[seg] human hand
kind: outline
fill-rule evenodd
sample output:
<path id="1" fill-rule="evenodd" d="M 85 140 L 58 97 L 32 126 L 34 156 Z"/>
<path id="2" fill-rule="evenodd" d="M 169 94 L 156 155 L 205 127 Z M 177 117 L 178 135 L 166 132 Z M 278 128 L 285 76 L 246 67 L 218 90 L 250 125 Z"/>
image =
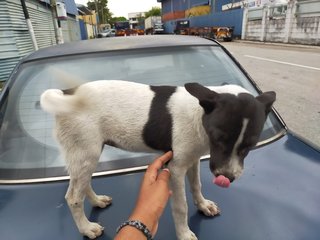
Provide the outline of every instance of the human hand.
<path id="1" fill-rule="evenodd" d="M 136 206 L 129 220 L 139 220 L 145 224 L 154 236 L 156 232 L 158 227 L 158 223 L 161 216 L 170 196 L 172 192 L 169 188 L 169 182 L 170 174 L 169 169 L 166 168 L 162 170 L 160 170 L 162 166 L 172 158 L 173 153 L 169 151 L 155 160 L 148 168 L 145 174 L 140 188 L 140 192 L 137 201 Z"/>

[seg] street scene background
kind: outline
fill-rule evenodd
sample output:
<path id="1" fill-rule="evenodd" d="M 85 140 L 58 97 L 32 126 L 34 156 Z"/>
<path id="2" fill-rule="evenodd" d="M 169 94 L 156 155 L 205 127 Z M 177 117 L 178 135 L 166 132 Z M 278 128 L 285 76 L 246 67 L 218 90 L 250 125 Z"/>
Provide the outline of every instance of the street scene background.
<path id="1" fill-rule="evenodd" d="M 235 57 L 258 85 L 262 91 L 267 91 L 274 90 L 277 94 L 277 99 L 275 103 L 275 107 L 291 130 L 309 140 L 320 146 L 320 96 L 319 92 L 320 88 L 320 48 L 313 46 L 274 44 L 268 44 L 252 42 L 236 41 L 237 42 L 222 43 Z"/>

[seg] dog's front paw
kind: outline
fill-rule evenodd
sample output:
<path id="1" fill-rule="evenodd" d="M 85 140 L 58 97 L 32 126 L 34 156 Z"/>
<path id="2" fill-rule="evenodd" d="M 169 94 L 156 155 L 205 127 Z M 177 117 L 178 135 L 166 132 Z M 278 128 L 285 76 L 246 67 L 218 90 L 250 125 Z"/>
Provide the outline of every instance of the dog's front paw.
<path id="1" fill-rule="evenodd" d="M 199 210 L 200 211 L 207 216 L 212 217 L 210 216 L 214 216 L 220 214 L 220 211 L 217 205 L 213 202 L 205 199 L 205 200 L 197 204 L 197 206 Z"/>
<path id="2" fill-rule="evenodd" d="M 97 223 L 92 222 L 88 222 L 90 223 L 86 225 L 86 227 L 80 230 L 81 233 L 91 239 L 94 239 L 100 236 L 102 233 L 104 229 L 104 228 Z"/>
<path id="3" fill-rule="evenodd" d="M 179 239 L 177 240 L 198 240 L 198 239 L 194 233 L 190 230 L 186 230 L 188 231 L 184 231 L 182 234 L 178 234 L 177 238 Z"/>
<path id="4" fill-rule="evenodd" d="M 96 198 L 91 200 L 91 204 L 96 207 L 103 208 L 104 208 L 112 203 L 112 198 L 108 196 L 104 195 L 97 195 L 97 197 Z"/>

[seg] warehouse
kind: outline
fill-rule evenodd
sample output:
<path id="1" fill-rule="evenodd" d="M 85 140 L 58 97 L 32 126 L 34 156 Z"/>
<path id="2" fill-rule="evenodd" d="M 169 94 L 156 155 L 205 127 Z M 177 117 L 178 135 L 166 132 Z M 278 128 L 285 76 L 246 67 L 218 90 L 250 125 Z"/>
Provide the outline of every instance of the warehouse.
<path id="1" fill-rule="evenodd" d="M 177 22 L 182 20 L 186 20 L 190 28 L 199 27 L 231 27 L 235 30 L 233 32 L 234 36 L 241 36 L 242 22 L 243 14 L 242 1 L 222 0 L 158 0 L 158 2 L 161 2 L 162 8 L 162 19 L 165 25 L 165 29 L 167 33 L 174 33 L 177 26 Z"/>

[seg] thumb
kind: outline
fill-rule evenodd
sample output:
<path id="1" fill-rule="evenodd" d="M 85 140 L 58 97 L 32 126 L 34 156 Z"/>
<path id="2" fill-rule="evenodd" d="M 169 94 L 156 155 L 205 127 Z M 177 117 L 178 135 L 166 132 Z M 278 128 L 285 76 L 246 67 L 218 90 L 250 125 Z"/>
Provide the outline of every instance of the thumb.
<path id="1" fill-rule="evenodd" d="M 170 176 L 170 172 L 168 168 L 164 168 L 159 174 L 157 178 L 157 180 L 161 180 L 167 182 L 168 184 Z"/>

